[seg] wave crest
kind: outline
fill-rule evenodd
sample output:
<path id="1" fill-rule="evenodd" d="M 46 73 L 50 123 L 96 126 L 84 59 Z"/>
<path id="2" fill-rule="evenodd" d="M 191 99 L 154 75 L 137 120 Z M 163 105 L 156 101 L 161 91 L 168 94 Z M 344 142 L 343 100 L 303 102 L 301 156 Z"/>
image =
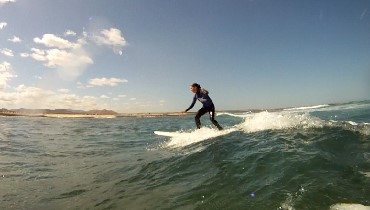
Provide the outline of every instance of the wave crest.
<path id="1" fill-rule="evenodd" d="M 270 112 L 265 111 L 265 112 L 256 113 L 256 114 L 246 117 L 244 122 L 239 125 L 238 127 L 245 132 L 249 133 L 250 132 L 254 132 L 266 130 L 276 130 L 292 128 L 299 127 L 305 128 L 318 127 L 323 127 L 324 121 L 318 118 L 311 116 L 307 113 L 298 113 Z"/>

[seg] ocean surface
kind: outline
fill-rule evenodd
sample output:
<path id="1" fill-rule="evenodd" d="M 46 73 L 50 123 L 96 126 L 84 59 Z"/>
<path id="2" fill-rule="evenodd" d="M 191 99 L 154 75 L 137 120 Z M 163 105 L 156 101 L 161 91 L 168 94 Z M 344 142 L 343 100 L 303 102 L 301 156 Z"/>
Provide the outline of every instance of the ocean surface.
<path id="1" fill-rule="evenodd" d="M 370 100 L 336 105 L 323 105 L 257 112 L 218 113 L 216 118 L 225 129 L 221 131 L 213 130 L 207 115 L 202 117 L 203 128 L 195 131 L 194 116 L 98 119 L 51 118 L 35 117 L 0 117 L 0 209 L 102 209 L 153 210 L 164 209 L 186 210 L 190 209 L 221 210 L 257 209 L 266 210 L 297 210 L 370 209 Z M 167 136 L 155 135 L 155 131 L 172 132 Z"/>

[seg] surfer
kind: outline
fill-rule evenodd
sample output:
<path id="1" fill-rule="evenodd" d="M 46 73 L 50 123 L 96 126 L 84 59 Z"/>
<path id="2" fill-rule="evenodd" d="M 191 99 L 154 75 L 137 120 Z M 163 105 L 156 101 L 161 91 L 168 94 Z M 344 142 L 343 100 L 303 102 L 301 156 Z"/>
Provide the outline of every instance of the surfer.
<path id="1" fill-rule="evenodd" d="M 203 115 L 208 112 L 210 115 L 210 119 L 213 124 L 220 130 L 222 130 L 223 129 L 215 119 L 215 107 L 211 99 L 208 94 L 209 92 L 201 87 L 199 84 L 195 83 L 194 82 L 191 86 L 191 91 L 195 94 L 192 103 L 189 108 L 185 110 L 185 112 L 190 111 L 188 110 L 192 109 L 196 102 L 196 100 L 199 100 L 203 105 L 203 107 L 199 110 L 198 111 L 195 117 L 195 122 L 198 129 L 200 129 L 201 125 L 200 118 Z"/>

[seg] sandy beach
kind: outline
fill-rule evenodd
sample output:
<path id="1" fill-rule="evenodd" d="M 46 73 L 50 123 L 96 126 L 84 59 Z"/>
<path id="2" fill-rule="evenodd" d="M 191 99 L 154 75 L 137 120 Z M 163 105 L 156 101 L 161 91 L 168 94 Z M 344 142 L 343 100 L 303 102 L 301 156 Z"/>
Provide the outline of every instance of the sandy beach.
<path id="1" fill-rule="evenodd" d="M 156 113 L 128 113 L 114 114 L 116 115 L 110 114 L 67 114 L 59 113 L 53 114 L 47 113 L 49 114 L 39 113 L 30 113 L 10 112 L 0 112 L 0 116 L 21 116 L 36 117 L 40 117 L 61 118 L 107 118 L 128 117 L 151 117 L 172 116 L 182 116 L 194 114 L 193 112 L 186 112 L 188 113 L 180 112 L 176 112 Z"/>
<path id="2" fill-rule="evenodd" d="M 44 114 L 43 117 L 58 118 L 115 118 L 118 116 L 114 115 L 96 115 L 80 114 Z"/>

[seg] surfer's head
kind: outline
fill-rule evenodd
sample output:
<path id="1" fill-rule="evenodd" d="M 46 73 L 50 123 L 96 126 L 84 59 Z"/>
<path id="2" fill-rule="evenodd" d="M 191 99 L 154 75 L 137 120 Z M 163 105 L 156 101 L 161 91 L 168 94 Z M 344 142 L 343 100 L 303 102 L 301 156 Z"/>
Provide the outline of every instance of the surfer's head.
<path id="1" fill-rule="evenodd" d="M 193 93 L 197 93 L 198 91 L 199 89 L 200 91 L 201 87 L 199 84 L 195 83 L 194 82 L 191 86 L 191 90 Z"/>

